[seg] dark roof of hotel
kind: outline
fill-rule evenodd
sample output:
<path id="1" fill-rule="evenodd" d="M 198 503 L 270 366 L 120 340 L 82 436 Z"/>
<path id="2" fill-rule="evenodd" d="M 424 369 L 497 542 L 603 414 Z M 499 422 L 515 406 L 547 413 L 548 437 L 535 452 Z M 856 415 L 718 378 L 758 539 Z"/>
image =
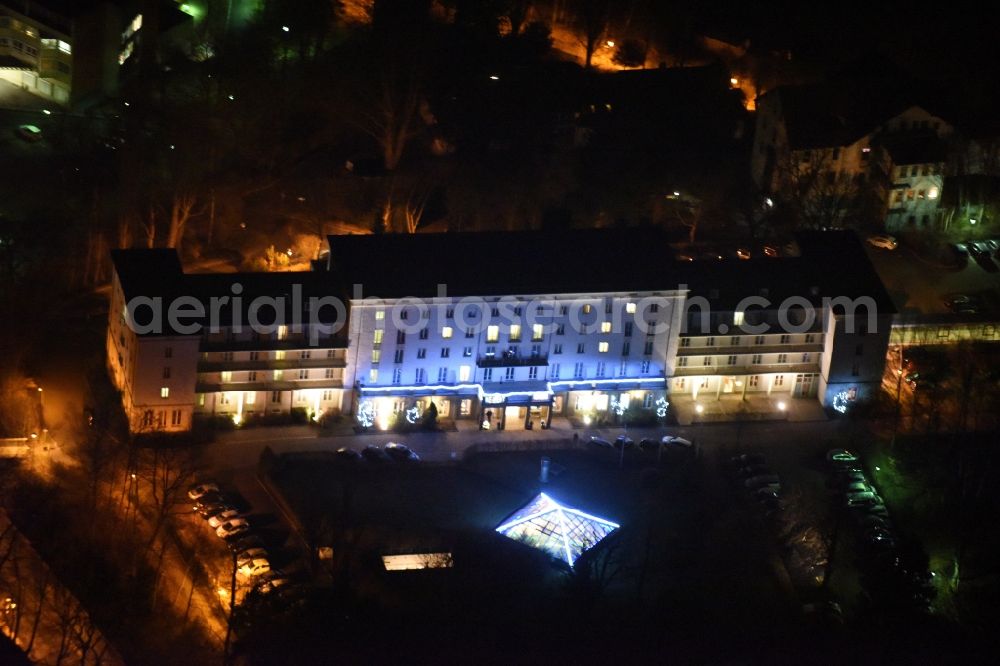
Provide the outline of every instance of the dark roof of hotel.
<path id="1" fill-rule="evenodd" d="M 892 301 L 877 275 L 857 235 L 850 231 L 799 232 L 796 237 L 801 255 L 775 258 L 757 255 L 749 260 L 742 261 L 734 259 L 708 263 L 688 262 L 682 275 L 692 295 L 707 298 L 713 311 L 732 311 L 746 296 L 763 296 L 776 306 L 783 300 L 792 296 L 801 297 L 818 306 L 824 298 L 869 296 L 874 299 L 880 314 L 891 314 L 895 312 Z"/>
<path id="2" fill-rule="evenodd" d="M 659 228 L 628 228 L 565 231 L 535 231 L 329 236 L 330 270 L 349 292 L 353 284 L 361 284 L 364 294 L 386 298 L 435 296 L 439 284 L 447 285 L 447 293 L 454 296 L 604 292 L 671 289 L 676 284 L 667 236 Z"/>
<path id="3" fill-rule="evenodd" d="M 328 270 L 301 272 L 209 274 L 184 275 L 175 250 L 117 250 L 111 254 L 127 300 L 139 296 L 160 296 L 166 305 L 169 299 L 190 295 L 207 306 L 213 297 L 233 296 L 233 285 L 240 284 L 242 304 L 241 321 L 246 322 L 250 303 L 257 297 L 284 297 L 285 322 L 293 321 L 293 288 L 301 287 L 300 313 L 306 322 L 309 297 L 352 296 L 354 285 L 362 285 L 362 296 L 389 298 L 437 296 L 439 284 L 446 284 L 449 297 L 689 290 L 691 295 L 708 298 L 712 311 L 732 310 L 744 297 L 764 294 L 775 305 L 785 298 L 799 295 L 818 305 L 824 297 L 873 297 L 881 315 L 896 312 L 857 235 L 849 231 L 808 232 L 797 235 L 801 256 L 686 262 L 673 260 L 666 233 L 655 227 L 591 230 L 330 236 Z M 328 307 L 321 311 L 323 323 L 335 322 L 335 311 Z M 269 305 L 260 310 L 261 323 L 270 323 L 273 310 Z M 221 326 L 232 320 L 231 307 L 222 308 Z"/>
<path id="4" fill-rule="evenodd" d="M 296 310 L 301 322 L 310 321 L 307 309 L 310 297 L 320 298 L 337 294 L 331 292 L 329 276 L 313 272 L 240 273 L 184 274 L 176 251 L 171 249 L 112 250 L 112 259 L 127 301 L 137 297 L 161 297 L 165 316 L 171 300 L 183 297 L 193 298 L 205 308 L 206 316 L 202 324 L 207 326 L 212 299 L 220 299 L 218 325 L 225 326 L 232 324 L 234 314 L 231 299 L 238 295 L 240 299 L 239 322 L 248 323 L 250 305 L 258 298 L 283 299 L 279 305 L 283 311 L 281 320 L 289 324 L 295 322 Z M 275 323 L 275 310 L 270 304 L 260 304 L 256 315 L 261 324 L 268 325 Z M 331 323 L 337 320 L 336 311 L 330 307 L 321 307 L 317 316 L 310 320 Z M 199 320 L 184 315 L 182 324 L 194 323 Z M 165 330 L 164 334 L 175 334 L 174 330 Z M 296 290 L 302 298 L 296 302 Z M 222 297 L 230 297 L 223 304 Z"/>

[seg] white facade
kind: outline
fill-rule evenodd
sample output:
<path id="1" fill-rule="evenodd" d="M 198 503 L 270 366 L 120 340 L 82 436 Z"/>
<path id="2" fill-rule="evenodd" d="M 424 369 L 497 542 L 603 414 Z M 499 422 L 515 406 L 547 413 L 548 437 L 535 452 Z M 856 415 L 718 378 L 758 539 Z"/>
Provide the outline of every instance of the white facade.
<path id="1" fill-rule="evenodd" d="M 416 405 L 421 412 L 433 400 L 440 417 L 483 419 L 486 427 L 544 427 L 554 414 L 589 413 L 595 403 L 607 409 L 605 394 L 617 397 L 623 391 L 645 400 L 646 392 L 663 398 L 668 358 L 672 358 L 683 302 L 683 292 L 655 292 L 525 295 L 499 297 L 434 299 L 420 307 L 407 300 L 351 301 L 348 383 L 357 389 L 356 401 L 371 400 L 377 425 L 388 426 L 392 417 Z M 578 400 L 581 393 L 599 396 L 595 399 Z"/>

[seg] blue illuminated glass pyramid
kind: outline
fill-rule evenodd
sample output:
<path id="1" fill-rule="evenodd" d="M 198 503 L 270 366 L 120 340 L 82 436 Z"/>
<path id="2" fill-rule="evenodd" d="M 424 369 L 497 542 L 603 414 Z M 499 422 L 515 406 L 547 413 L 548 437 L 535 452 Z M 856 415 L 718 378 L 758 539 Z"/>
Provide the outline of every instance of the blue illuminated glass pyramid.
<path id="1" fill-rule="evenodd" d="M 496 530 L 505 536 L 546 552 L 571 566 L 580 556 L 618 528 L 618 524 L 560 504 L 543 492 L 505 520 Z"/>

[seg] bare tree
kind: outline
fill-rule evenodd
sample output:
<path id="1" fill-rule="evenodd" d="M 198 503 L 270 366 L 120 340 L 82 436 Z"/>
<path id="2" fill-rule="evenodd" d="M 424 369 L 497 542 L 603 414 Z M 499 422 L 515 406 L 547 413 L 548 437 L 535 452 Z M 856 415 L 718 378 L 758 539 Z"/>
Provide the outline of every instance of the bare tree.
<path id="1" fill-rule="evenodd" d="M 191 452 L 186 449 L 158 447 L 141 450 L 139 458 L 139 475 L 149 488 L 147 504 L 151 514 L 152 529 L 146 544 L 147 551 L 153 546 L 167 520 L 173 513 L 183 497 L 185 490 L 194 480 L 195 468 Z"/>
<path id="2" fill-rule="evenodd" d="M 592 65 L 592 58 L 606 32 L 610 16 L 610 0 L 578 0 L 575 4 L 576 26 L 580 42 L 585 50 L 585 68 L 590 69 Z"/>

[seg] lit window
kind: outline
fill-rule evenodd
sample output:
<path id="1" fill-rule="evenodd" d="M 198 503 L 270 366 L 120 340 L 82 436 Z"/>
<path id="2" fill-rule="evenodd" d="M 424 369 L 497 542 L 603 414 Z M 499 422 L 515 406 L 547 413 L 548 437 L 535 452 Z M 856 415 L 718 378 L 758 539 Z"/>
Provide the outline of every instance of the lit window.
<path id="1" fill-rule="evenodd" d="M 446 339 L 450 339 L 453 335 L 453 331 L 452 327 L 446 326 L 442 328 L 442 338 Z"/>
<path id="2" fill-rule="evenodd" d="M 245 404 L 251 405 L 256 403 L 256 392 L 249 392 L 245 394 Z"/>
<path id="3" fill-rule="evenodd" d="M 380 363 L 381 350 L 379 349 L 373 349 L 371 356 L 371 363 Z"/>
<path id="4" fill-rule="evenodd" d="M 369 370 L 369 383 L 373 384 L 378 382 L 378 369 L 373 368 Z"/>
<path id="5" fill-rule="evenodd" d="M 377 310 L 375 313 L 375 319 L 376 321 L 380 321 L 384 320 L 385 316 L 385 311 L 383 310 Z"/>
<path id="6" fill-rule="evenodd" d="M 283 370 L 279 369 L 277 369 L 273 371 L 273 377 L 274 381 L 278 381 L 282 380 L 283 376 Z"/>
<path id="7" fill-rule="evenodd" d="M 744 321 L 744 311 L 735 311 L 733 317 L 733 326 L 739 326 L 743 325 Z"/>
<path id="8" fill-rule="evenodd" d="M 283 340 L 287 337 L 288 329 L 287 325 L 279 325 L 277 332 L 277 340 Z"/>
<path id="9" fill-rule="evenodd" d="M 600 353 L 604 353 L 608 352 L 609 348 L 609 343 L 607 342 L 600 342 L 598 346 L 598 350 Z"/>
<path id="10" fill-rule="evenodd" d="M 461 365 L 459 371 L 459 382 L 465 382 L 469 381 L 471 374 L 471 366 L 467 365 Z"/>
<path id="11" fill-rule="evenodd" d="M 534 324 L 532 328 L 533 332 L 532 336 L 532 340 L 537 341 L 542 340 L 544 335 L 544 328 L 542 324 Z"/>
<path id="12" fill-rule="evenodd" d="M 637 307 L 635 302 L 628 302 L 625 307 L 626 313 L 633 314 L 636 312 Z"/>
<path id="13" fill-rule="evenodd" d="M 169 393 L 170 391 L 168 387 L 161 387 L 160 392 L 161 398 L 169 398 Z"/>
<path id="14" fill-rule="evenodd" d="M 590 314 L 592 310 L 592 306 L 589 304 L 585 304 L 582 309 L 583 314 Z"/>
<path id="15" fill-rule="evenodd" d="M 490 325 L 487 329 L 487 342 L 497 342 L 499 334 L 499 327 L 496 325 Z"/>
<path id="16" fill-rule="evenodd" d="M 601 323 L 601 333 L 610 333 L 612 325 L 611 322 L 606 321 Z"/>
<path id="17" fill-rule="evenodd" d="M 232 371 L 221 371 L 221 381 L 225 383 L 232 381 Z"/>
<path id="18" fill-rule="evenodd" d="M 373 345 L 377 346 L 381 344 L 383 339 L 384 331 L 383 329 L 376 329 L 373 333 Z"/>
<path id="19" fill-rule="evenodd" d="M 937 186 L 929 188 L 927 195 L 928 199 L 937 199 L 939 195 L 939 190 Z"/>
<path id="20" fill-rule="evenodd" d="M 285 351 L 283 350 L 278 350 L 276 351 L 275 352 L 275 360 L 284 360 L 285 358 Z"/>
<path id="21" fill-rule="evenodd" d="M 521 335 L 521 328 L 520 324 L 511 324 L 510 329 L 510 334 L 509 336 L 511 341 L 515 341 L 520 339 Z"/>

